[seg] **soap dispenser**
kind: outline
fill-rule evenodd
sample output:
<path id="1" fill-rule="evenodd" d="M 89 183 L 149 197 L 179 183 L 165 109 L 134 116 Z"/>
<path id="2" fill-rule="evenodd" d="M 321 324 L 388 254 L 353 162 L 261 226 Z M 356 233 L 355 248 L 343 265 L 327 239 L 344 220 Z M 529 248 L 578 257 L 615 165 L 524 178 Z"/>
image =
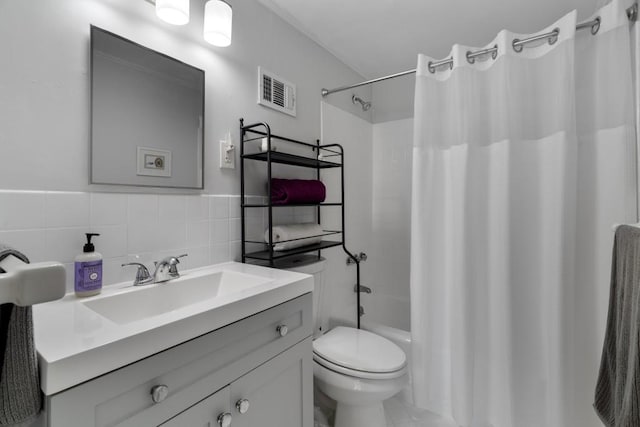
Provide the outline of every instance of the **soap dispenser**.
<path id="1" fill-rule="evenodd" d="M 93 236 L 100 236 L 96 233 L 85 233 L 87 241 L 83 248 L 83 253 L 79 254 L 75 259 L 75 273 L 74 288 L 76 296 L 81 297 L 86 297 L 96 295 L 100 293 L 102 288 L 102 255 L 95 251 L 95 247 L 91 240 Z"/>

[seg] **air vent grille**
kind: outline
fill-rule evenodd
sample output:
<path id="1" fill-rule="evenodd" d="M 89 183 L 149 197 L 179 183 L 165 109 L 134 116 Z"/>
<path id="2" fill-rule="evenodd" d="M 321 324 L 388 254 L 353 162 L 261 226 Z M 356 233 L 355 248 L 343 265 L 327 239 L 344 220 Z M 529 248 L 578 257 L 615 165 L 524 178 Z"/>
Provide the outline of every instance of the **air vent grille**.
<path id="1" fill-rule="evenodd" d="M 264 106 L 268 107 L 296 117 L 296 86 L 293 84 L 260 67 L 258 68 L 259 76 L 259 96 L 258 103 Z"/>
<path id="2" fill-rule="evenodd" d="M 272 86 L 272 78 L 266 75 L 263 75 L 263 87 L 262 96 L 263 100 L 268 101 L 266 102 L 271 102 L 272 98 L 271 96 Z"/>

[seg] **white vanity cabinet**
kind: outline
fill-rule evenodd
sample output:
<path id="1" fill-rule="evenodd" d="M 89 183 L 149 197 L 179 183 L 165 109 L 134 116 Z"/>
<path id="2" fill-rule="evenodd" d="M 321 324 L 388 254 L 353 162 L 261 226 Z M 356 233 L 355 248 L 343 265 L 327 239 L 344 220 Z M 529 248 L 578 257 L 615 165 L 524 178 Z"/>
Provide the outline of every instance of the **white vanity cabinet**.
<path id="1" fill-rule="evenodd" d="M 196 427 L 205 426 L 255 427 L 260 426 L 297 427 L 309 427 L 313 426 L 312 369 L 312 299 L 309 293 L 296 298 L 96 378 L 46 398 L 45 408 L 47 425 L 51 427 L 164 426 Z"/>

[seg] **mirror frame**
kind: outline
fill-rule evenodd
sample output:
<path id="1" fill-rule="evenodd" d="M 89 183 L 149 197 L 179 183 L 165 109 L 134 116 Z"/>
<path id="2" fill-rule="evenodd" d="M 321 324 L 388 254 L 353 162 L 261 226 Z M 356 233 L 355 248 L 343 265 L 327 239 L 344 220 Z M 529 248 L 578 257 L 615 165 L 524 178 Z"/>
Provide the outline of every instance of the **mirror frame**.
<path id="1" fill-rule="evenodd" d="M 188 190 L 204 190 L 205 186 L 205 138 L 206 108 L 205 110 L 206 75 L 205 71 L 192 65 L 179 60 L 161 52 L 155 50 L 129 39 L 94 25 L 90 25 L 90 115 L 89 138 L 90 142 L 89 159 L 89 183 L 95 185 L 110 185 L 132 187 L 157 188 L 166 188 Z M 94 168 L 93 163 L 94 141 L 93 129 L 94 123 L 94 61 L 94 32 L 103 33 L 145 50 L 153 54 L 158 55 L 177 63 L 188 67 L 202 74 L 202 129 L 201 133 L 202 143 L 200 164 L 196 166 L 202 171 L 199 181 L 199 186 L 181 186 L 154 184 L 137 184 L 102 182 L 98 182 L 94 180 L 93 171 Z"/>

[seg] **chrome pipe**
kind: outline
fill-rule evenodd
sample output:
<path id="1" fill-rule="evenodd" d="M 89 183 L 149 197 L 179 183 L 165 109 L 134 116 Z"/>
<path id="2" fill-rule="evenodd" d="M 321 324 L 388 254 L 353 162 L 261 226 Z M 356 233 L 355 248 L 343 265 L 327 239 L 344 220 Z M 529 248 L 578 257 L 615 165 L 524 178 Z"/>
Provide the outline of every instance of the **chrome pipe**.
<path id="1" fill-rule="evenodd" d="M 524 39 L 514 39 L 512 43 L 513 48 L 517 53 L 522 52 L 524 45 L 538 41 L 546 39 L 551 46 L 556 43 L 560 34 L 560 30 L 557 28 L 552 31 Z"/>
<path id="2" fill-rule="evenodd" d="M 489 54 L 491 54 L 492 59 L 496 59 L 498 52 L 498 46 L 497 44 L 490 48 L 489 48 L 473 52 L 474 51 L 467 51 L 466 57 L 468 62 L 471 64 L 475 63 L 475 58 L 481 56 Z"/>
<path id="3" fill-rule="evenodd" d="M 330 94 L 350 89 L 382 81 L 402 76 L 414 73 L 417 71 L 413 69 L 378 78 L 366 81 L 352 85 L 345 86 L 332 89 L 327 89 L 323 88 L 321 91 L 322 96 L 324 97 Z"/>
<path id="4" fill-rule="evenodd" d="M 432 74 L 436 72 L 436 68 L 447 65 L 449 66 L 449 69 L 453 69 L 453 58 L 449 58 L 439 61 L 430 61 L 428 64 L 429 73 L 430 71 Z"/>
<path id="5" fill-rule="evenodd" d="M 576 26 L 576 30 L 581 30 L 586 28 L 590 28 L 591 30 L 591 34 L 593 35 L 597 34 L 600 28 L 601 18 L 597 16 L 594 20 L 585 22 L 584 23 L 580 23 Z"/>

